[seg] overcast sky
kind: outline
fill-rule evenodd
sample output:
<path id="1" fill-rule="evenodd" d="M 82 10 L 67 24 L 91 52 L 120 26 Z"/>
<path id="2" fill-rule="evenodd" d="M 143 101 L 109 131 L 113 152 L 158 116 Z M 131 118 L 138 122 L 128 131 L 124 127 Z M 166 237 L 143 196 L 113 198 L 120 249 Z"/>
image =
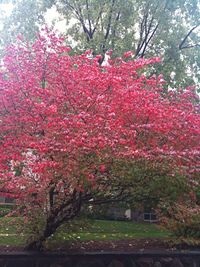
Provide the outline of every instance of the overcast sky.
<path id="1" fill-rule="evenodd" d="M 60 14 L 57 12 L 55 7 L 53 7 L 47 11 L 45 15 L 46 22 L 48 26 L 51 26 L 53 20 L 56 20 L 55 27 L 55 29 L 60 31 L 61 32 L 65 32 L 66 30 L 66 22 L 65 20 L 61 18 Z M 0 17 L 1 15 L 0 24 L 0 29 L 2 29 L 3 25 L 3 19 L 5 16 L 9 16 L 11 13 L 13 8 L 13 4 L 11 3 L 0 3 Z"/>

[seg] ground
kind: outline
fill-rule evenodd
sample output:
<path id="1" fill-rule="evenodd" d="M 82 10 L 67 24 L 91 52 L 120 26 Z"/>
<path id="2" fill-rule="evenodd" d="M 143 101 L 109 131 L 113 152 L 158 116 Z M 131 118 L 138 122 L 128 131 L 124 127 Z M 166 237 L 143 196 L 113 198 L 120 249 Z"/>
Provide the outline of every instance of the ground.
<path id="1" fill-rule="evenodd" d="M 56 251 L 70 251 L 74 252 L 95 251 L 128 251 L 148 249 L 166 249 L 168 246 L 165 241 L 169 237 L 170 233 L 162 229 L 157 225 L 153 224 L 128 222 L 126 221 L 91 220 L 86 219 L 86 220 L 80 219 L 82 220 L 76 220 L 70 223 L 64 225 L 58 229 L 57 233 L 50 238 L 46 244 L 46 249 Z M 25 244 L 26 234 L 21 232 L 17 229 L 17 225 L 22 219 L 13 218 L 4 218 L 6 217 L 0 219 L 0 251 L 22 251 Z"/>
<path id="2" fill-rule="evenodd" d="M 103 252 L 122 251 L 126 252 L 139 251 L 137 250 L 142 251 L 147 249 L 154 250 L 162 250 L 171 249 L 167 243 L 166 243 L 161 239 L 145 239 L 141 238 L 141 239 L 116 240 L 112 240 L 92 241 L 94 240 L 86 241 L 77 241 L 71 242 L 63 246 L 63 243 L 60 247 L 59 244 L 56 248 L 52 249 L 55 251 L 70 252 Z M 10 246 L 12 245 L 6 246 L 2 246 L 1 244 L 0 248 L 0 252 L 22 251 L 23 251 L 23 247 L 21 246 Z"/>
<path id="3" fill-rule="evenodd" d="M 145 249 L 170 249 L 170 247 L 161 239 L 144 239 L 142 238 L 140 239 L 117 240 L 90 241 L 83 241 L 79 242 L 77 241 L 72 243 L 67 247 L 57 247 L 57 250 L 65 251 L 66 250 L 73 252 L 102 252 L 119 251 L 123 251 L 127 252 L 136 251 L 140 250 L 141 251 Z"/>
<path id="4" fill-rule="evenodd" d="M 61 226 L 55 234 L 48 239 L 45 245 L 45 250 L 71 252 L 101 252 L 122 251 L 126 252 L 137 251 L 141 251 L 146 249 L 153 250 L 159 250 L 174 249 L 175 246 L 169 245 L 169 239 L 173 238 L 170 232 L 166 231 L 157 224 L 141 223 L 136 223 L 129 221 L 99 220 L 80 218 Z M 25 246 L 27 237 L 30 233 L 30 228 L 24 229 L 24 219 L 15 217 L 2 217 L 0 220 L 0 251 L 22 251 Z M 178 243 L 179 248 L 189 248 L 189 246 Z M 19 225 L 23 226 L 22 228 L 18 228 Z"/>

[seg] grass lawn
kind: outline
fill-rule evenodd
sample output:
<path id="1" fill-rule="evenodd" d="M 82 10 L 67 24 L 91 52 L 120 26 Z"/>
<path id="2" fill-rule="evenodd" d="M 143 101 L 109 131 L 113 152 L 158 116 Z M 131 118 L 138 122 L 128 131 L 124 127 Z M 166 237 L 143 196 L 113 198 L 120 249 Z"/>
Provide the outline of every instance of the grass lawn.
<path id="1" fill-rule="evenodd" d="M 139 238 L 166 238 L 169 236 L 169 232 L 160 229 L 157 225 L 153 224 L 136 223 L 132 222 L 120 221 L 94 220 L 86 220 L 81 223 L 77 220 L 74 220 L 72 228 L 68 223 L 59 228 L 55 235 L 48 240 L 53 243 L 57 242 L 61 243 L 66 242 L 77 240 L 83 241 L 96 240 L 119 240 Z M 26 238 L 26 236 L 21 234 L 17 232 L 16 223 L 10 225 L 11 218 L 0 218 L 0 245 L 7 246 L 23 246 Z"/>

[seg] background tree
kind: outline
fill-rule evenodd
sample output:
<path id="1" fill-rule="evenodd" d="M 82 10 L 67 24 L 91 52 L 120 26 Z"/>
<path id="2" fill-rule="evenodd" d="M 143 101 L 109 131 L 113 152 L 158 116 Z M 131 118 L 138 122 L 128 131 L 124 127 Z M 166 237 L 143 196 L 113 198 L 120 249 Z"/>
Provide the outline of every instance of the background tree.
<path id="1" fill-rule="evenodd" d="M 192 88 L 175 92 L 171 91 L 167 95 L 163 94 L 163 86 L 164 82 L 162 77 L 140 75 L 142 69 L 149 64 L 157 62 L 158 58 L 146 60 L 142 58 L 135 61 L 126 59 L 129 53 L 124 54 L 124 59 L 118 58 L 111 62 L 106 66 L 99 65 L 99 56 L 91 59 L 90 54 L 69 56 L 69 48 L 62 44 L 63 39 L 58 39 L 53 33 L 44 31 L 34 43 L 19 41 L 7 48 L 2 62 L 0 76 L 0 119 L 0 170 L 1 186 L 0 190 L 6 194 L 13 194 L 17 199 L 21 212 L 30 219 L 34 214 L 41 214 L 43 223 L 35 239 L 28 245 L 28 249 L 41 249 L 45 240 L 54 233 L 61 224 L 77 216 L 83 205 L 93 205 L 108 202 L 122 201 L 132 194 L 134 183 L 137 179 L 138 173 L 146 184 L 150 178 L 156 177 L 156 170 L 162 173 L 165 180 L 167 176 L 176 179 L 177 173 L 188 178 L 188 182 L 194 178 L 199 165 L 199 148 L 200 126 L 199 105 L 194 103 L 198 98 Z M 150 176 L 145 175 L 145 171 L 150 172 Z"/>
<path id="2" fill-rule="evenodd" d="M 17 1 L 11 0 L 5 1 L 0 2 L 1 12 L 5 14 L 1 19 L 2 28 L 1 32 L 0 45 L 4 47 L 10 43 L 16 40 L 18 35 L 23 35 L 27 39 L 32 40 L 35 38 L 35 34 L 39 31 L 40 27 L 45 24 L 45 20 L 44 15 L 47 9 L 51 7 L 51 0 L 40 1 L 36 0 L 36 1 L 32 0 L 28 1 L 24 0 Z M 11 14 L 6 17 L 6 9 L 11 8 Z M 13 4 L 9 6 L 6 6 L 5 4 Z"/>
<path id="3" fill-rule="evenodd" d="M 81 53 L 87 49 L 92 49 L 94 55 L 101 54 L 103 61 L 106 51 L 113 50 L 113 57 L 122 55 L 126 51 L 133 50 L 135 58 L 158 56 L 163 59 L 163 63 L 155 67 L 154 73 L 163 73 L 168 82 L 171 87 L 190 85 L 199 82 L 199 70 L 200 54 L 199 50 L 200 14 L 200 7 L 199 0 L 129 0 L 125 1 L 115 0 L 59 0 L 29 1 L 19 0 L 15 2 L 12 14 L 5 22 L 1 39 L 6 42 L 15 36 L 20 32 L 29 37 L 33 35 L 40 25 L 44 23 L 46 11 L 56 6 L 59 14 L 67 20 L 66 32 L 69 37 L 68 42 L 74 47 L 75 51 Z"/>
<path id="4" fill-rule="evenodd" d="M 60 12 L 67 17 L 69 22 L 72 17 L 77 22 L 68 30 L 68 34 L 72 36 L 77 42 L 77 48 L 82 49 L 90 48 L 97 54 L 99 53 L 104 56 L 106 51 L 110 49 L 114 51 L 114 56 L 119 55 L 128 50 L 133 50 L 136 58 L 141 57 L 146 57 L 159 56 L 163 59 L 163 63 L 159 68 L 154 70 L 157 73 L 164 72 L 172 87 L 174 83 L 181 85 L 194 83 L 194 78 L 197 79 L 199 70 L 199 36 L 198 32 L 199 28 L 199 8 L 198 1 L 187 1 L 183 0 L 171 1 L 157 1 L 153 0 L 147 1 L 136 1 L 132 0 L 124 2 L 116 0 L 98 1 L 69 1 L 61 0 L 56 2 Z"/>

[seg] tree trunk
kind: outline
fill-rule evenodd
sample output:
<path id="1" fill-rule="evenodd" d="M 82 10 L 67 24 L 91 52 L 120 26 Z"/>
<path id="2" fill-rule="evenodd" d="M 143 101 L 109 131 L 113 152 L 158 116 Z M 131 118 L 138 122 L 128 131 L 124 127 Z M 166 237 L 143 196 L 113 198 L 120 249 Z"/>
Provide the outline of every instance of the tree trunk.
<path id="1" fill-rule="evenodd" d="M 28 250 L 39 251 L 43 250 L 44 244 L 43 244 L 47 239 L 49 237 L 54 233 L 55 233 L 56 229 L 62 224 L 60 224 L 56 227 L 55 223 L 50 224 L 47 220 L 47 222 L 46 226 L 43 232 L 40 236 L 37 237 L 37 239 L 29 243 L 25 248 L 25 250 Z"/>
<path id="2" fill-rule="evenodd" d="M 25 250 L 34 251 L 42 251 L 43 249 L 43 241 L 45 240 L 39 239 L 34 241 L 33 241 L 26 246 L 25 249 Z"/>
<path id="3" fill-rule="evenodd" d="M 47 219 L 45 228 L 44 229 L 41 235 L 40 235 L 33 241 L 28 244 L 25 248 L 25 250 L 39 251 L 43 250 L 44 246 L 44 243 L 48 238 L 49 237 L 56 232 L 57 228 L 63 224 L 63 223 L 68 221 L 72 219 L 78 215 L 80 211 L 81 207 L 81 193 L 76 193 L 72 196 L 71 201 L 67 200 L 58 206 L 54 209 L 52 209 L 52 211 Z"/>

